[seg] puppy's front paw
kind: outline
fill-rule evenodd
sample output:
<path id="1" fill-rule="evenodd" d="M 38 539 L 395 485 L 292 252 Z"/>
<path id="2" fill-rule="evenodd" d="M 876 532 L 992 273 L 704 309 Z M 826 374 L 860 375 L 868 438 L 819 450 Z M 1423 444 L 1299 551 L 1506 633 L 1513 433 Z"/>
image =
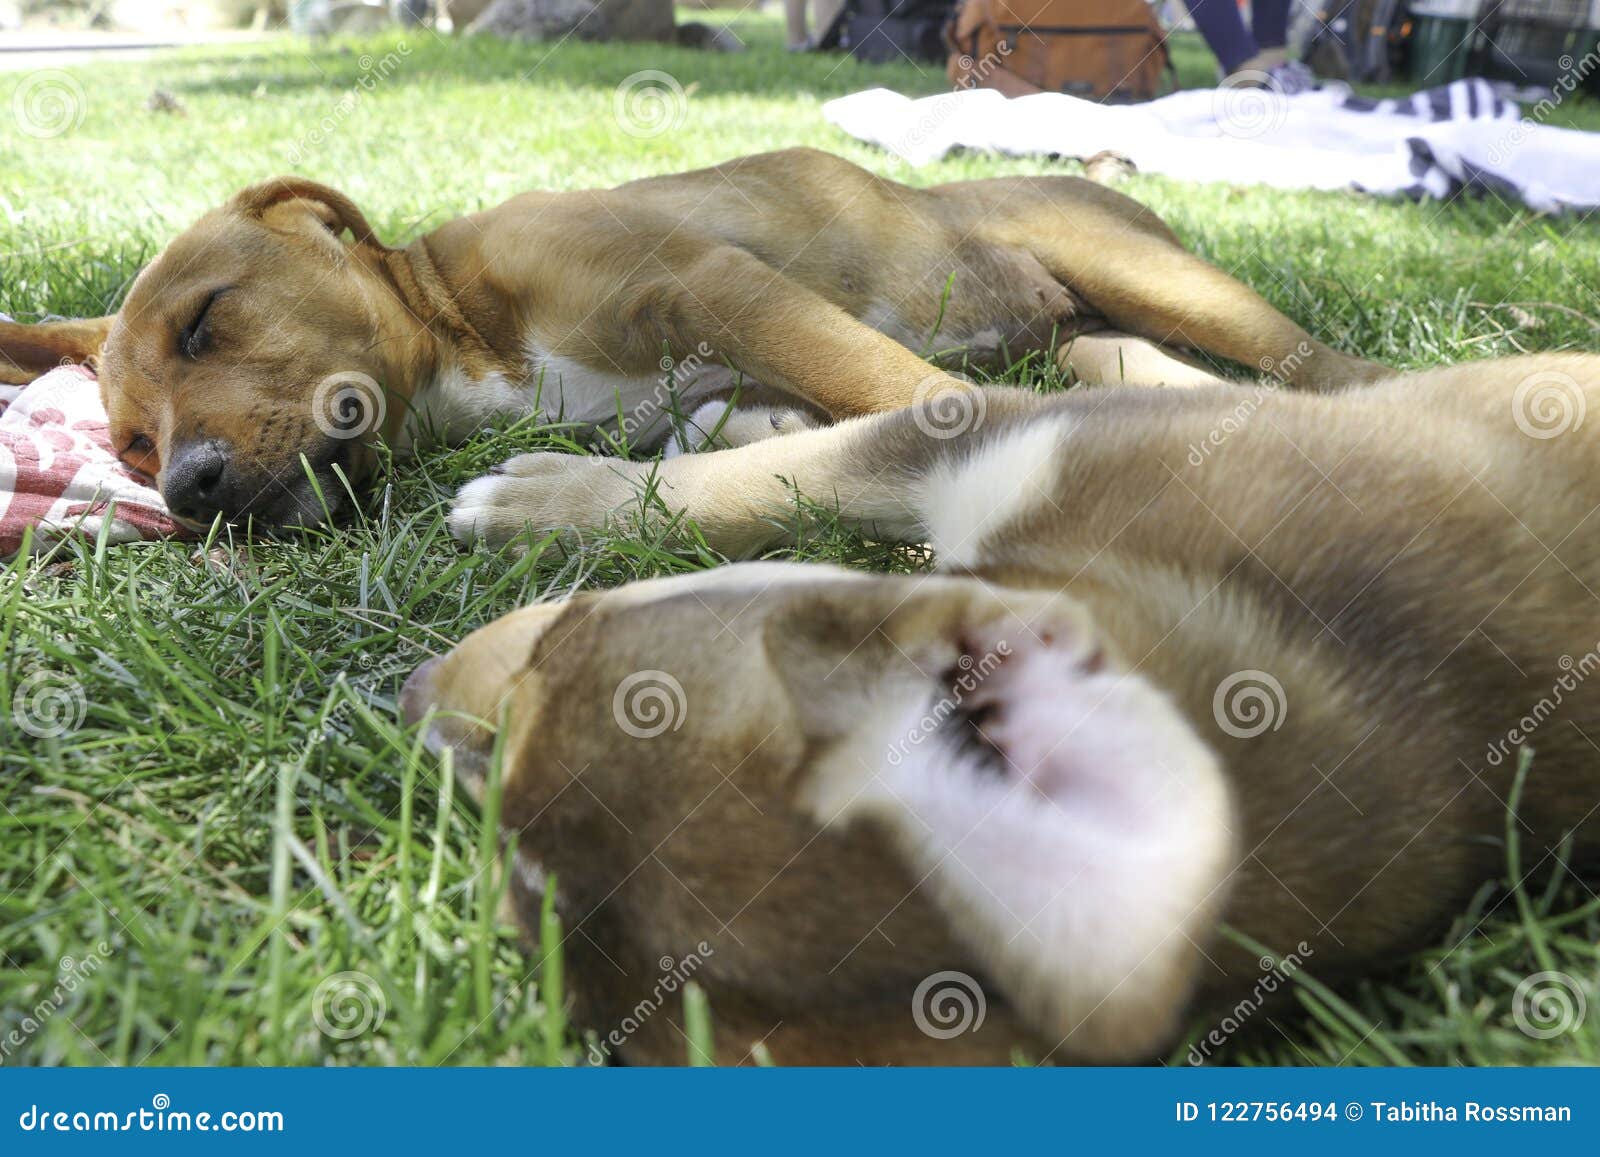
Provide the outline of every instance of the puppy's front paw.
<path id="1" fill-rule="evenodd" d="M 568 532 L 602 528 L 613 513 L 637 500 L 637 464 L 606 458 L 547 452 L 522 455 L 505 462 L 496 472 L 470 482 L 459 490 L 447 521 L 451 535 L 466 546 L 479 542 L 498 549 L 528 530 Z"/>

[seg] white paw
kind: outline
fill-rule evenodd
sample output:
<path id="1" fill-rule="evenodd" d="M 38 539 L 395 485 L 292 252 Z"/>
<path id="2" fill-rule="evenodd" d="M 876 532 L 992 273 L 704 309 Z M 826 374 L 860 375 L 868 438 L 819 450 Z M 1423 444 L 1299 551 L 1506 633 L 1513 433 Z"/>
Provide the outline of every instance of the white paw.
<path id="1" fill-rule="evenodd" d="M 720 447 L 722 440 L 720 436 L 715 444 L 709 444 L 713 431 L 717 431 L 730 407 L 729 403 L 722 401 L 712 401 L 704 404 L 694 410 L 685 420 L 681 429 L 675 429 L 663 447 L 663 457 L 670 459 L 681 455 Z"/>
<path id="2" fill-rule="evenodd" d="M 603 528 L 614 513 L 637 499 L 638 465 L 619 460 L 548 452 L 523 455 L 505 462 L 497 472 L 471 481 L 459 490 L 446 523 L 451 535 L 466 546 L 480 541 L 494 548 L 506 545 L 527 530 L 545 532 Z"/>
<path id="3" fill-rule="evenodd" d="M 733 448 L 815 427 L 817 423 L 800 409 L 761 407 L 733 410 L 727 402 L 717 401 L 701 405 L 686 420 L 682 434 L 674 433 L 663 448 L 663 457 L 670 458 L 683 454 L 723 448 Z"/>

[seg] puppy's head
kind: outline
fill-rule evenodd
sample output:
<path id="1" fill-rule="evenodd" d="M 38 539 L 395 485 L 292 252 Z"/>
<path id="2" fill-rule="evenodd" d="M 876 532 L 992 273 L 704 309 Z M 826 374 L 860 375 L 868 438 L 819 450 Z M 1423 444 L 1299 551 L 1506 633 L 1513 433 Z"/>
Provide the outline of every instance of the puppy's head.
<path id="1" fill-rule="evenodd" d="M 1120 667 L 1079 606 L 1064 597 L 998 591 L 972 579 L 875 577 L 808 565 L 749 564 L 526 609 L 484 628 L 412 676 L 402 700 L 409 721 L 429 720 L 428 743 L 478 779 L 502 750 L 503 822 L 517 836 L 521 911 L 534 911 L 541 879 L 556 874 L 579 1017 L 602 1047 L 636 1061 L 682 1061 L 676 988 L 688 963 L 711 997 L 722 1061 L 739 1061 L 760 1041 L 780 1063 L 1004 1063 L 1015 1049 L 1051 1059 L 1121 1060 L 1149 1055 L 1175 1030 L 1215 910 L 1228 857 L 1227 796 L 1215 758 L 1160 692 Z"/>
<path id="2" fill-rule="evenodd" d="M 219 514 L 232 523 L 252 518 L 265 525 L 314 525 L 339 507 L 346 494 L 338 473 L 355 482 L 373 467 L 372 445 L 397 424 L 403 404 L 390 396 L 401 362 L 394 347 L 395 317 L 404 311 L 382 274 L 383 249 L 360 211 L 338 191 L 298 178 L 283 178 L 247 189 L 180 235 L 137 279 L 106 340 L 99 365 L 113 444 L 129 464 L 155 477 L 172 512 L 190 525 L 206 526 Z"/>

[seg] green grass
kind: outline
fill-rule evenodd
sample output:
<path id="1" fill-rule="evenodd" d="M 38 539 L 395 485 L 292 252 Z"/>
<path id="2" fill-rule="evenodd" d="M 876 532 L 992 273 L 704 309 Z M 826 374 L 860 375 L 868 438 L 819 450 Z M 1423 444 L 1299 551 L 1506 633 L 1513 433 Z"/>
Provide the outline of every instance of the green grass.
<path id="1" fill-rule="evenodd" d="M 520 560 L 459 552 L 441 529 L 442 506 L 454 487 L 515 450 L 554 444 L 553 432 L 529 425 L 394 468 L 355 527 L 291 542 L 70 546 L 0 572 L 0 705 L 40 671 L 58 676 L 71 729 L 37 740 L 0 711 L 0 1064 L 575 1063 L 585 1046 L 540 992 L 561 983 L 560 962 L 525 953 L 499 917 L 495 838 L 443 770 L 394 721 L 394 697 L 405 672 L 470 629 L 533 597 L 714 564 L 711 556 L 620 538 L 573 562 L 549 552 Z M 607 184 L 783 145 L 816 144 L 913 183 L 1058 169 L 1047 162 L 964 157 L 916 171 L 833 133 L 818 115 L 824 99 L 878 83 L 921 94 L 941 89 L 939 72 L 782 55 L 776 23 L 764 18 L 737 22 L 755 49 L 735 58 L 656 48 L 442 43 L 416 32 L 394 71 L 344 115 L 334 110 L 362 73 L 362 56 L 399 52 L 399 42 L 191 53 L 73 73 L 83 93 L 82 123 L 52 141 L 0 130 L 0 309 L 23 317 L 111 310 L 140 266 L 189 220 L 246 183 L 292 169 L 345 188 L 393 242 L 527 188 Z M 1158 210 L 1186 240 L 1332 342 L 1410 368 L 1533 349 L 1595 348 L 1600 315 L 1600 234 L 1591 223 L 1548 220 L 1496 203 L 1410 205 L 1337 194 L 1298 194 L 1134 178 L 1125 189 Z M 1530 973 L 1566 971 L 1598 1000 L 1600 905 L 1581 881 L 1508 855 L 1508 880 L 1533 869 L 1523 892 L 1490 883 L 1445 941 L 1391 975 L 1333 992 L 1303 983 L 1297 1012 L 1257 1016 L 1216 1058 L 1241 1063 L 1545 1063 L 1600 1059 L 1600 1012 L 1574 1033 L 1538 1040 L 1516 1028 L 1513 993 Z M 612 114 L 617 83 L 645 67 L 672 73 L 689 94 L 682 125 L 652 140 L 627 135 Z M 874 567 L 909 565 L 905 558 L 832 533 L 796 553 Z M 1559 110 L 1560 123 L 1600 129 L 1600 110 L 1576 101 Z M 694 998 L 697 1051 L 713 1051 L 715 992 L 708 1017 Z M 155 87 L 178 96 L 184 116 L 145 110 Z M 1197 46 L 1179 54 L 1191 83 L 1207 75 Z M 0 73 L 0 114 L 26 76 Z M 318 144 L 305 136 L 325 116 L 336 121 Z"/>

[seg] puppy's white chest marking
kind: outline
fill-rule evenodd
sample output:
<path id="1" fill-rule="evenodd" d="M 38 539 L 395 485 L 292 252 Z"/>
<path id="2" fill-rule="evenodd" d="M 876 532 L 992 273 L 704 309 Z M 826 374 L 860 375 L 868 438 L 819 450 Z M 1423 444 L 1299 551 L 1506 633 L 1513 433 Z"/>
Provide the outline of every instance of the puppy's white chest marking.
<path id="1" fill-rule="evenodd" d="M 1058 479 L 1065 447 L 1072 430 L 1072 423 L 1064 420 L 1034 422 L 1016 431 L 991 440 L 968 457 L 938 466 L 925 480 L 920 503 L 923 521 L 942 566 L 971 566 L 980 561 L 985 544 L 998 532 L 1033 508 L 1057 504 Z"/>
<path id="2" fill-rule="evenodd" d="M 539 412 L 546 421 L 571 423 L 581 428 L 605 427 L 623 434 L 629 441 L 649 443 L 665 435 L 673 408 L 686 415 L 710 393 L 732 386 L 733 375 L 723 366 L 695 356 L 677 365 L 666 363 L 658 376 L 633 376 L 596 369 L 574 359 L 549 353 L 530 339 L 526 344 L 527 372 L 520 382 L 498 372 L 475 380 L 453 365 L 447 365 L 413 399 L 395 449 L 403 452 L 428 439 L 450 444 L 462 441 L 497 416 L 523 417 Z"/>
<path id="3" fill-rule="evenodd" d="M 549 352 L 531 338 L 526 344 L 531 383 L 542 383 L 539 405 L 549 417 L 586 426 L 611 428 L 633 442 L 654 442 L 667 432 L 668 418 L 675 410 L 685 417 L 707 394 L 733 384 L 731 371 L 701 355 L 691 355 L 676 364 L 664 359 L 656 375 L 638 376 L 596 368 L 571 358 Z"/>
<path id="4" fill-rule="evenodd" d="M 531 412 L 537 404 L 537 390 L 515 384 L 498 372 L 474 381 L 457 367 L 447 366 L 413 398 L 394 449 L 406 453 L 421 443 L 432 441 L 451 445 L 462 441 L 498 415 L 521 415 Z"/>

